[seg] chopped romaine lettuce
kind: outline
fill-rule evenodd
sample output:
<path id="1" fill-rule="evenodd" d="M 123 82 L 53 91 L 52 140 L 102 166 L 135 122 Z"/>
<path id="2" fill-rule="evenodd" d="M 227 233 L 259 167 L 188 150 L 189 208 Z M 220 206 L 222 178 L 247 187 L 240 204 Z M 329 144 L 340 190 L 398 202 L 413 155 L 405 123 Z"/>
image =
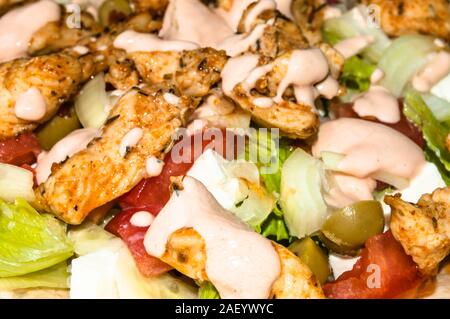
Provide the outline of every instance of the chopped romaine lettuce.
<path id="1" fill-rule="evenodd" d="M 418 70 L 426 64 L 428 55 L 437 49 L 433 37 L 421 35 L 405 35 L 396 39 L 383 54 L 379 62 L 378 67 L 383 71 L 385 75 L 383 79 L 380 83 L 383 87 L 387 88 L 391 93 L 398 97 L 402 96 L 402 94 L 407 84 L 412 78 Z"/>
<path id="2" fill-rule="evenodd" d="M 405 96 L 405 103 L 404 112 L 407 118 L 421 128 L 429 150 L 433 154 L 435 159 L 439 159 L 441 165 L 437 166 L 444 170 L 450 173 L 450 153 L 446 147 L 446 139 L 450 132 L 449 127 L 437 120 L 419 93 L 412 89 L 408 89 Z"/>
<path id="3" fill-rule="evenodd" d="M 301 149 L 296 149 L 289 157 L 283 165 L 281 179 L 281 191 L 280 202 L 284 213 L 284 217 L 291 236 L 302 238 L 319 230 L 327 217 L 328 209 L 323 197 L 322 191 L 324 187 L 325 175 L 325 169 L 323 164 L 320 160 L 316 159 Z"/>
<path id="4" fill-rule="evenodd" d="M 345 61 L 342 74 L 340 78 L 340 82 L 348 88 L 354 90 L 361 92 L 369 90 L 371 76 L 376 67 L 375 65 L 365 61 L 355 56 Z"/>
<path id="5" fill-rule="evenodd" d="M 64 289 L 68 288 L 69 273 L 67 270 L 67 264 L 65 261 L 45 269 L 31 273 L 20 276 L 12 277 L 0 278 L 0 290 L 10 290 L 30 288 L 45 288 Z"/>
<path id="6" fill-rule="evenodd" d="M 435 153 L 427 147 L 425 150 L 425 154 L 427 161 L 428 161 L 434 164 L 437 168 L 438 169 L 441 176 L 447 186 L 450 186 L 450 173 L 445 167 L 438 157 L 437 157 Z"/>
<path id="7" fill-rule="evenodd" d="M 68 231 L 68 236 L 73 244 L 75 254 L 81 256 L 94 252 L 106 246 L 116 246 L 121 244 L 121 240 L 105 230 L 101 227 L 92 223 L 86 222 L 81 225 L 74 227 Z"/>
<path id="8" fill-rule="evenodd" d="M 212 283 L 206 281 L 200 285 L 199 292 L 199 298 L 202 299 L 220 299 L 220 296 L 217 290 Z"/>
<path id="9" fill-rule="evenodd" d="M 250 149 L 259 156 L 256 162 L 260 172 L 260 175 L 267 191 L 278 198 L 280 193 L 281 177 L 282 167 L 284 163 L 293 151 L 293 147 L 285 140 L 273 140 L 272 135 L 260 130 L 257 134 L 251 136 L 245 149 L 245 158 L 249 158 Z M 275 203 L 272 213 L 260 225 L 253 225 L 256 231 L 266 237 L 278 241 L 291 240 L 288 230 L 283 217 L 283 212 L 279 203 Z M 273 165 L 268 169 L 269 165 Z"/>
<path id="10" fill-rule="evenodd" d="M 445 100 L 438 97 L 432 94 L 423 94 L 422 97 L 436 119 L 441 122 L 449 122 L 450 120 L 450 103 Z M 450 91 L 450 86 L 449 89 Z"/>
<path id="11" fill-rule="evenodd" d="M 277 215 L 274 211 L 260 227 L 259 231 L 263 236 L 267 238 L 272 239 L 278 242 L 287 240 L 291 242 L 292 238 L 289 234 L 288 230 L 282 215 Z M 281 212 L 280 210 L 277 211 Z"/>
<path id="12" fill-rule="evenodd" d="M 204 152 L 196 161 L 193 166 L 189 171 L 187 175 L 195 178 L 204 184 L 221 206 L 230 211 L 252 227 L 256 227 L 262 223 L 268 216 L 271 212 L 275 204 L 276 200 L 273 195 L 267 192 L 260 182 L 260 178 L 258 168 L 254 163 L 242 160 L 227 161 L 221 155 L 210 149 Z"/>
<path id="13" fill-rule="evenodd" d="M 41 215 L 23 199 L 17 199 L 14 204 L 8 204 L 0 200 L 0 277 L 7 277 L 18 276 L 41 270 L 50 267 L 67 259 L 73 255 L 73 248 L 66 235 L 65 226 L 55 218 L 49 215 Z"/>
<path id="14" fill-rule="evenodd" d="M 369 35 L 373 36 L 374 40 L 373 44 L 363 51 L 362 55 L 369 60 L 373 62 L 378 62 L 383 53 L 389 46 L 391 42 L 384 32 L 380 28 L 369 25 L 370 18 L 368 15 L 368 7 L 361 5 L 356 7 L 339 17 L 326 20 L 322 28 L 323 37 L 328 43 L 335 44 L 342 40 L 358 36 Z"/>

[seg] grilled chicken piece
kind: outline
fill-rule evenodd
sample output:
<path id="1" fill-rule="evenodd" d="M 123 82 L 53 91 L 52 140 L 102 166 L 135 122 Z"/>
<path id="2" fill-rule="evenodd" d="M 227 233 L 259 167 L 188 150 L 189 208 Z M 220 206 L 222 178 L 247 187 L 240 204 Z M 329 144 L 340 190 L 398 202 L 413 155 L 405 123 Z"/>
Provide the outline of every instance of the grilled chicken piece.
<path id="1" fill-rule="evenodd" d="M 273 25 L 267 25 L 262 37 L 258 41 L 258 45 L 256 46 L 256 50 L 250 50 L 250 52 L 254 52 L 267 57 L 275 58 L 295 49 L 305 49 L 309 47 L 309 43 L 299 28 L 291 21 L 281 16 L 275 16 Z"/>
<path id="2" fill-rule="evenodd" d="M 135 64 L 140 75 L 147 84 L 174 90 L 183 95 L 198 97 L 205 96 L 215 84 L 219 82 L 221 78 L 220 74 L 226 62 L 227 58 L 224 51 L 219 51 L 209 48 L 198 49 L 198 50 L 179 52 L 137 52 L 127 55 Z"/>
<path id="3" fill-rule="evenodd" d="M 146 88 L 141 90 L 132 90 L 120 99 L 111 112 L 109 121 L 104 128 L 101 138 L 93 140 L 86 149 L 76 154 L 64 163 L 52 165 L 52 174 L 46 182 L 40 185 L 36 192 L 39 206 L 44 210 L 55 214 L 69 224 L 80 224 L 91 211 L 107 203 L 129 191 L 146 176 L 145 164 L 147 158 L 152 156 L 161 157 L 167 146 L 171 143 L 174 133 L 183 123 L 189 112 L 195 105 L 191 98 L 181 97 L 178 106 L 168 104 L 163 97 L 164 92 Z M 123 137 L 134 128 L 142 128 L 142 137 L 135 146 L 130 148 L 123 158 L 119 150 Z"/>
<path id="4" fill-rule="evenodd" d="M 394 236 L 402 245 L 408 255 L 412 256 L 413 260 L 417 263 L 421 272 L 426 275 L 435 275 L 438 269 L 439 264 L 450 252 L 450 188 L 437 189 L 433 194 L 429 194 L 422 196 L 417 205 L 405 202 L 401 199 L 400 195 L 387 196 L 384 201 L 391 206 L 392 212 L 390 227 Z"/>
<path id="5" fill-rule="evenodd" d="M 273 245 L 279 255 L 281 263 L 281 273 L 278 279 L 274 282 L 271 293 L 271 297 L 279 299 L 282 298 L 291 299 L 295 298 L 304 299 L 314 298 L 315 299 L 324 297 L 321 287 L 308 267 L 301 262 L 297 257 L 283 246 L 273 243 Z M 173 233 L 170 237 L 166 247 L 166 251 L 161 259 L 185 275 L 195 280 L 203 281 L 208 280 L 206 273 L 206 250 L 204 241 L 200 234 L 191 228 L 183 228 Z"/>
<path id="6" fill-rule="evenodd" d="M 24 4 L 28 2 L 31 2 L 31 0 L 0 0 L 0 15 L 2 15 L 12 8 L 13 7 L 20 4 Z"/>
<path id="7" fill-rule="evenodd" d="M 149 11 L 153 13 L 163 14 L 169 2 L 169 0 L 130 0 L 133 4 L 136 11 L 137 12 L 147 12 Z"/>
<path id="8" fill-rule="evenodd" d="M 430 34 L 450 41 L 450 6 L 448 0 L 417 0 L 413 1 L 397 0 L 363 0 L 362 2 L 367 5 L 375 5 L 379 7 L 381 16 L 381 27 L 389 36 L 399 36 L 405 34 L 417 33 Z"/>
<path id="9" fill-rule="evenodd" d="M 60 105 L 71 97 L 77 92 L 78 88 L 84 77 L 88 76 L 89 71 L 85 71 L 81 62 L 76 58 L 66 54 L 61 53 L 38 57 L 18 59 L 0 64 L 0 139 L 11 137 L 32 130 L 42 123 L 51 118 L 57 111 Z M 37 88 L 45 99 L 47 109 L 44 118 L 37 122 L 28 121 L 17 118 L 15 114 L 15 103 L 19 96 L 31 88 Z"/>
<path id="10" fill-rule="evenodd" d="M 58 22 L 52 22 L 48 23 L 34 34 L 29 45 L 28 52 L 30 55 L 43 54 L 54 52 L 77 45 L 83 39 L 87 38 L 100 33 L 103 29 L 89 13 L 85 12 L 81 12 L 80 21 L 80 27 L 69 27 L 68 22 L 74 13 L 68 13 L 66 12 Z"/>
<path id="11" fill-rule="evenodd" d="M 302 31 L 305 36 L 308 40 L 311 45 L 319 44 L 322 40 L 321 28 L 323 23 L 325 19 L 325 11 L 327 4 L 327 0 L 293 0 L 291 6 L 291 10 L 293 19 Z"/>

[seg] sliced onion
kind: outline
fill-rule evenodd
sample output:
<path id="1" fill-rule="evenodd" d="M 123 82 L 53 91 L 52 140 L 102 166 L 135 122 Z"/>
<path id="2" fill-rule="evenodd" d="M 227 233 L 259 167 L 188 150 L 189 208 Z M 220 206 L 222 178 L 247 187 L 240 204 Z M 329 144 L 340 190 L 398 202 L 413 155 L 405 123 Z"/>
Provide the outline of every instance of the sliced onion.
<path id="1" fill-rule="evenodd" d="M 90 127 L 95 128 L 100 128 L 105 122 L 108 115 L 106 109 L 110 102 L 110 100 L 106 92 L 106 88 L 103 73 L 97 75 L 86 84 L 84 86 L 75 100 L 75 109 L 78 117 L 82 125 L 86 128 Z"/>
<path id="2" fill-rule="evenodd" d="M 427 62 L 427 56 L 438 49 L 434 43 L 434 38 L 422 35 L 407 35 L 397 38 L 384 53 L 379 62 L 378 67 L 384 72 L 385 76 L 380 84 L 397 97 L 401 96 L 407 84 L 412 78 Z"/>
<path id="3" fill-rule="evenodd" d="M 13 165 L 5 164 L 0 163 L 0 198 L 8 202 L 14 202 L 16 198 L 22 198 L 29 202 L 34 201 L 35 195 L 33 190 L 34 180 L 33 173 L 28 170 Z"/>

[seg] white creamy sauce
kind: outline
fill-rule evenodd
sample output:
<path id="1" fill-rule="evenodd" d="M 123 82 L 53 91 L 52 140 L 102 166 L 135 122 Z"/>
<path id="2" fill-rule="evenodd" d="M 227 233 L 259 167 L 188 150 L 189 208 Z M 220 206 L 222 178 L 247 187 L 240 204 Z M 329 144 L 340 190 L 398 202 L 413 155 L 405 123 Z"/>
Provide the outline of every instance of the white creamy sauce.
<path id="1" fill-rule="evenodd" d="M 79 54 L 80 55 L 84 55 L 88 53 L 89 51 L 89 50 L 86 46 L 78 45 L 77 45 L 73 47 L 72 46 L 72 50 Z"/>
<path id="2" fill-rule="evenodd" d="M 134 128 L 128 132 L 122 139 L 119 148 L 119 153 L 121 157 L 125 157 L 128 152 L 129 149 L 136 146 L 142 138 L 143 136 L 143 130 L 140 128 Z"/>
<path id="3" fill-rule="evenodd" d="M 29 121 L 38 121 L 45 117 L 47 109 L 45 98 L 37 88 L 32 87 L 17 97 L 15 105 L 15 114 L 17 118 Z"/>
<path id="4" fill-rule="evenodd" d="M 391 94 L 388 90 L 380 86 L 371 86 L 368 91 L 354 101 L 353 110 L 361 117 L 371 116 L 376 118 L 382 122 L 387 123 L 396 123 L 400 121 L 401 115 L 397 98 Z"/>
<path id="5" fill-rule="evenodd" d="M 33 34 L 46 25 L 47 23 L 60 20 L 60 8 L 58 4 L 52 1 L 46 0 L 43 0 L 36 2 L 19 7 L 8 12 L 0 18 L 0 62 L 4 62 L 10 60 L 21 57 L 26 56 L 30 40 L 32 39 Z"/>
<path id="6" fill-rule="evenodd" d="M 161 39 L 157 36 L 152 34 L 146 33 L 141 33 L 131 30 L 120 33 L 114 41 L 114 47 L 125 50 L 127 53 L 140 52 L 146 52 L 163 51 L 161 52 L 173 51 L 194 50 L 200 48 L 196 43 L 184 41 L 166 40 Z"/>
<path id="7" fill-rule="evenodd" d="M 323 96 L 328 99 L 332 99 L 334 97 L 338 95 L 340 88 L 339 84 L 333 77 L 329 75 L 325 80 L 319 83 L 315 86 L 318 92 L 321 96 Z"/>
<path id="8" fill-rule="evenodd" d="M 258 17 L 259 15 L 268 10 L 274 10 L 277 6 L 274 0 L 259 0 L 251 9 L 247 14 L 244 21 L 244 30 L 247 31 L 251 30 L 252 27 L 255 21 Z"/>
<path id="9" fill-rule="evenodd" d="M 294 94 L 296 99 L 298 103 L 305 105 L 311 106 L 316 111 L 314 107 L 314 104 L 316 99 L 319 95 L 319 93 L 317 89 L 313 86 L 295 86 L 294 89 Z M 281 102 L 281 100 L 278 101 Z"/>
<path id="10" fill-rule="evenodd" d="M 280 259 L 271 242 L 255 232 L 231 213 L 224 209 L 220 205 L 208 191 L 202 183 L 191 177 L 186 177 L 183 182 L 184 189 L 173 194 L 168 202 L 155 219 L 147 232 L 144 243 L 147 253 L 160 258 L 165 252 L 167 243 L 171 234 L 180 229 L 187 228 L 192 228 L 198 232 L 205 241 L 206 255 L 206 273 L 209 279 L 218 290 L 222 298 L 268 298 L 273 284 L 280 274 Z"/>
<path id="11" fill-rule="evenodd" d="M 373 192 L 375 191 L 377 184 L 375 180 L 371 178 L 360 178 L 340 173 L 332 172 L 330 174 L 330 178 L 334 183 L 330 190 L 325 194 L 324 198 L 328 205 L 336 208 L 340 208 L 351 205 L 357 202 L 365 200 L 373 200 Z"/>
<path id="12" fill-rule="evenodd" d="M 51 174 L 51 168 L 54 163 L 59 163 L 63 161 L 86 148 L 89 143 L 95 138 L 100 136 L 100 131 L 94 128 L 85 128 L 76 130 L 71 133 L 54 145 L 48 153 L 41 153 L 38 159 L 36 171 L 36 176 L 38 184 L 45 182 Z"/>
<path id="13" fill-rule="evenodd" d="M 159 176 L 161 173 L 163 169 L 164 165 L 164 161 L 155 157 L 156 156 L 150 156 L 146 161 L 146 169 L 147 177 L 152 177 Z"/>
<path id="14" fill-rule="evenodd" d="M 328 77 L 329 71 L 328 61 L 320 49 L 308 49 L 306 50 L 296 50 L 292 51 L 291 55 L 285 63 L 285 74 L 278 86 L 276 96 L 272 99 L 276 103 L 281 103 L 283 100 L 283 94 L 288 87 L 293 86 L 295 95 L 297 102 L 314 107 L 314 101 L 320 94 L 329 98 L 334 97 L 339 91 L 339 85 L 332 77 Z M 256 55 L 248 54 L 229 59 L 222 72 L 222 76 L 223 82 L 222 86 L 225 94 L 230 95 L 233 89 L 236 85 L 241 83 L 243 88 L 249 93 L 256 84 L 259 79 L 268 73 L 273 70 L 273 64 L 258 66 L 259 57 Z M 267 105 L 267 101 L 265 100 L 264 105 Z"/>
<path id="15" fill-rule="evenodd" d="M 240 34 L 234 35 L 226 39 L 217 46 L 217 50 L 225 50 L 228 56 L 234 57 L 239 55 L 248 50 L 252 46 L 256 45 L 257 41 L 261 38 L 264 33 L 266 26 L 265 24 L 260 24 L 255 27 L 252 31 L 247 34 Z"/>
<path id="16" fill-rule="evenodd" d="M 277 94 L 273 101 L 280 103 L 283 99 L 283 95 L 285 91 L 290 85 L 294 85 L 294 90 L 299 88 L 310 87 L 324 80 L 327 76 L 329 72 L 329 66 L 326 58 L 320 49 L 309 49 L 305 50 L 294 50 L 292 53 L 287 66 L 287 71 L 284 77 L 280 83 L 277 90 Z M 314 104 L 309 101 L 308 103 L 312 106 Z"/>
<path id="17" fill-rule="evenodd" d="M 196 119 L 191 122 L 191 124 L 190 122 L 186 128 L 186 131 L 189 136 L 192 136 L 203 131 L 208 125 L 208 121 L 203 119 Z"/>
<path id="18" fill-rule="evenodd" d="M 370 78 L 371 84 L 376 84 L 380 82 L 385 76 L 385 75 L 384 71 L 379 68 L 376 68 L 373 73 L 372 73 Z"/>
<path id="19" fill-rule="evenodd" d="M 337 18 L 341 16 L 342 16 L 342 12 L 340 8 L 328 5 L 323 9 L 323 14 L 324 20 L 332 19 L 333 18 Z"/>
<path id="20" fill-rule="evenodd" d="M 158 35 L 167 40 L 181 40 L 196 43 L 202 47 L 215 47 L 224 39 L 231 36 L 234 32 L 222 18 L 198 0 L 171 0 L 165 13 L 162 27 Z"/>
<path id="21" fill-rule="evenodd" d="M 374 42 L 374 37 L 370 35 L 361 35 L 363 36 L 358 36 L 343 40 L 337 43 L 334 47 L 337 51 L 343 55 L 345 59 L 347 59 L 360 53 L 366 48 Z"/>
<path id="22" fill-rule="evenodd" d="M 273 64 L 270 63 L 259 67 L 254 68 L 248 75 L 245 80 L 242 84 L 244 89 L 248 92 L 255 87 L 257 81 L 262 77 L 268 73 L 273 70 Z"/>
<path id="23" fill-rule="evenodd" d="M 318 138 L 312 149 L 313 155 L 320 159 L 322 152 L 332 152 L 344 155 L 344 158 L 336 165 L 339 171 L 348 175 L 360 178 L 366 178 L 382 174 L 399 177 L 409 181 L 415 177 L 426 163 L 423 152 L 419 146 L 402 134 L 384 125 L 359 119 L 344 118 L 323 123 L 320 128 Z"/>
<path id="24" fill-rule="evenodd" d="M 257 67 L 259 59 L 259 56 L 252 54 L 244 54 L 244 55 L 229 59 L 223 69 L 221 73 L 222 81 L 222 86 L 223 92 L 227 95 L 231 95 L 233 90 L 236 85 L 244 81 L 249 75 L 253 69 Z"/>
<path id="25" fill-rule="evenodd" d="M 238 27 L 242 17 L 246 9 L 253 3 L 259 0 L 239 0 L 237 1 L 233 1 L 231 8 L 229 10 L 225 10 L 221 8 L 216 9 L 215 12 L 221 16 L 228 24 L 234 32 L 237 32 Z"/>
<path id="26" fill-rule="evenodd" d="M 413 87 L 420 92 L 429 92 L 433 86 L 434 86 L 448 75 L 450 71 L 450 52 L 442 51 L 438 53 L 432 53 L 429 57 L 429 61 L 426 66 L 415 75 L 412 81 Z"/>
<path id="27" fill-rule="evenodd" d="M 269 108 L 273 106 L 274 102 L 271 98 L 259 97 L 261 98 L 254 98 L 252 101 L 252 103 L 256 106 L 260 108 Z"/>
<path id="28" fill-rule="evenodd" d="M 149 227 L 152 223 L 154 219 L 154 217 L 150 212 L 144 211 L 138 211 L 132 215 L 130 219 L 130 223 L 134 226 L 139 227 Z"/>
<path id="29" fill-rule="evenodd" d="M 285 16 L 291 19 L 293 19 L 292 11 L 291 10 L 292 0 L 275 0 L 275 3 L 276 1 L 278 11 L 279 11 Z"/>
<path id="30" fill-rule="evenodd" d="M 235 110 L 235 105 L 231 102 L 225 99 L 219 90 L 213 91 L 213 93 L 207 97 L 203 103 L 195 110 L 190 118 L 192 120 L 201 118 L 205 118 L 215 116 L 222 116 L 230 114 Z"/>
<path id="31" fill-rule="evenodd" d="M 434 44 L 439 48 L 445 48 L 447 45 L 445 41 L 439 38 L 437 38 L 434 40 Z"/>
<path id="32" fill-rule="evenodd" d="M 180 102 L 180 97 L 177 96 L 171 93 L 164 93 L 163 96 L 164 100 L 169 104 L 176 106 L 179 106 Z"/>

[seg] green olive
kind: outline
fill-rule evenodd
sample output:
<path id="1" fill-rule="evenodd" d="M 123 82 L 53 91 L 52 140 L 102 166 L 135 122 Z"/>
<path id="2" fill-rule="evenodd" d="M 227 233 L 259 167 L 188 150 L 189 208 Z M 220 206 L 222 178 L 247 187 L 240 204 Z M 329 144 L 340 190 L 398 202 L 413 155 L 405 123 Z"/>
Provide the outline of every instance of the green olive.
<path id="1" fill-rule="evenodd" d="M 102 3 L 99 9 L 99 18 L 100 24 L 104 27 L 108 26 L 114 23 L 121 21 L 132 13 L 132 10 L 127 0 L 107 0 Z"/>
<path id="2" fill-rule="evenodd" d="M 309 236 L 304 238 L 296 241 L 289 246 L 289 250 L 290 250 L 296 255 L 300 258 L 300 260 L 308 266 L 321 284 L 325 283 L 327 279 L 331 273 L 327 255 Z"/>
<path id="3" fill-rule="evenodd" d="M 81 127 L 81 125 L 73 108 L 70 108 L 69 114 L 62 116 L 58 115 L 54 116 L 51 120 L 42 126 L 37 133 L 37 137 L 40 144 L 47 151 L 51 149 L 57 142 L 70 133 L 75 130 Z"/>
<path id="4" fill-rule="evenodd" d="M 367 239 L 382 232 L 384 228 L 384 216 L 381 204 L 377 201 L 362 201 L 343 208 L 331 214 L 327 219 L 321 229 L 322 233 L 325 238 L 322 238 L 325 245 L 332 250 L 342 253 L 350 253 L 355 251 L 363 246 Z"/>

